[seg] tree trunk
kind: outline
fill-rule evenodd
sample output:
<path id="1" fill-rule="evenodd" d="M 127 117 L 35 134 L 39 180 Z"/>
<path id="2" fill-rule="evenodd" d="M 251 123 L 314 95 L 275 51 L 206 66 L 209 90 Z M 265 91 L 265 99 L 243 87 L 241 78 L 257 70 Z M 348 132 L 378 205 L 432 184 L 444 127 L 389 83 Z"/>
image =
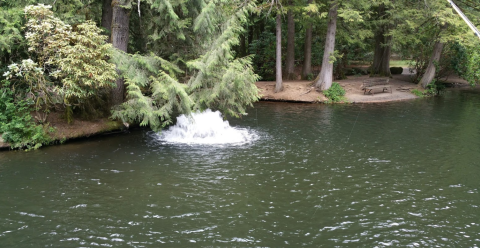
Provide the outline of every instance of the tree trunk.
<path id="1" fill-rule="evenodd" d="M 312 73 L 311 62 L 312 42 L 312 24 L 308 24 L 308 26 L 306 30 L 305 39 L 304 59 L 304 62 L 302 74 L 303 78 L 306 79 L 308 75 Z"/>
<path id="2" fill-rule="evenodd" d="M 428 87 L 426 86 L 431 83 L 435 76 L 436 68 L 436 64 L 438 64 L 441 54 L 443 49 L 444 43 L 437 41 L 434 46 L 434 48 L 433 53 L 428 66 L 424 74 L 419 83 L 423 88 L 424 88 Z"/>
<path id="3" fill-rule="evenodd" d="M 101 23 L 102 27 L 107 30 L 107 33 L 106 33 L 109 37 L 107 41 L 107 42 L 111 42 L 111 38 L 112 20 L 113 13 L 112 4 L 112 0 L 103 0 L 102 14 L 102 18 Z"/>
<path id="4" fill-rule="evenodd" d="M 334 55 L 335 41 L 336 28 L 337 14 L 338 4 L 337 0 L 333 0 L 335 1 L 331 1 L 330 9 L 328 15 L 329 20 L 327 28 L 327 32 L 321 70 L 319 74 L 315 83 L 315 87 L 321 90 L 326 90 L 330 88 L 332 84 L 333 70 L 333 63 L 330 63 L 330 56 Z"/>
<path id="5" fill-rule="evenodd" d="M 390 61 L 391 50 L 391 46 L 390 44 L 391 40 L 391 36 L 385 36 L 385 32 L 380 31 L 375 34 L 375 44 L 374 59 L 372 67 L 372 71 L 371 74 L 380 76 L 389 77 L 391 76 L 390 67 L 389 61 Z"/>
<path id="6" fill-rule="evenodd" d="M 255 27 L 254 21 L 254 17 L 255 16 L 251 15 L 250 22 L 248 22 L 252 24 L 249 24 L 248 29 L 248 38 L 247 36 L 249 47 L 250 45 L 251 44 L 252 44 L 254 36 L 254 25 Z"/>
<path id="7" fill-rule="evenodd" d="M 239 57 L 243 57 L 246 56 L 247 53 L 246 40 L 245 34 L 241 34 L 240 36 Z"/>
<path id="8" fill-rule="evenodd" d="M 295 40 L 294 42 L 295 34 L 295 27 L 294 16 L 292 10 L 288 10 L 287 19 L 287 44 L 286 65 L 286 75 L 287 80 L 294 80 L 295 78 L 295 71 L 294 73 L 295 65 Z"/>
<path id="9" fill-rule="evenodd" d="M 382 24 L 378 29 L 375 34 L 375 44 L 374 57 L 371 74 L 372 76 L 374 75 L 390 77 L 391 76 L 390 67 L 389 60 L 390 62 L 391 48 L 391 43 L 392 35 L 386 35 L 388 32 L 388 24 Z M 378 9 L 378 15 L 380 20 L 386 19 L 385 4 L 381 4 Z"/>
<path id="10" fill-rule="evenodd" d="M 282 79 L 282 66 L 281 61 L 282 63 L 281 57 L 282 53 L 281 52 L 281 14 L 277 12 L 276 23 L 276 82 L 275 93 L 279 92 L 283 90 Z"/>
<path id="11" fill-rule="evenodd" d="M 311 62 L 312 41 L 312 24 L 307 24 L 307 27 L 305 35 L 305 39 L 304 56 L 304 61 L 302 75 L 302 79 L 306 79 L 308 75 L 312 73 Z M 313 0 L 309 0 L 307 4 L 311 4 Z"/>
<path id="12" fill-rule="evenodd" d="M 127 52 L 129 33 L 129 10 L 120 6 L 125 4 L 124 2 L 120 2 L 116 0 L 113 3 L 112 32 L 112 46 L 122 51 Z M 120 77 L 116 80 L 116 88 L 113 89 L 112 94 L 112 102 L 113 106 L 115 106 L 123 103 L 124 93 L 124 79 Z"/>

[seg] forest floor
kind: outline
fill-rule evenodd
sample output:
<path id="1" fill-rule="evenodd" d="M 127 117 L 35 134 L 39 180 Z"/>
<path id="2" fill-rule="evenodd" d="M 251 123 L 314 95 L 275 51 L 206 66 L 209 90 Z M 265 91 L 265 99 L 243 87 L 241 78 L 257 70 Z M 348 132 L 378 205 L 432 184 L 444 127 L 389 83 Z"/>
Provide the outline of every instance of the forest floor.
<path id="1" fill-rule="evenodd" d="M 336 80 L 346 91 L 346 102 L 355 103 L 363 103 L 384 102 L 405 100 L 419 98 L 410 91 L 414 89 L 420 89 L 418 85 L 411 83 L 410 76 L 408 69 L 404 69 L 404 73 L 399 75 L 395 75 L 389 80 L 392 87 L 392 93 L 387 93 L 377 92 L 373 95 L 364 95 L 361 89 L 362 82 L 369 77 L 368 75 L 362 76 L 350 76 L 344 80 Z M 105 118 L 96 120 L 88 120 L 74 119 L 73 123 L 67 124 L 62 112 L 51 112 L 46 121 L 50 127 L 54 127 L 55 132 L 50 136 L 59 143 L 71 139 L 86 137 L 113 132 L 117 132 L 125 128 L 122 123 Z M 297 80 L 299 81 L 283 81 L 284 90 L 278 93 L 274 93 L 275 81 L 261 81 L 256 83 L 262 96 L 261 100 L 280 101 L 303 102 L 323 102 L 327 100 L 322 93 L 316 91 L 312 81 Z M 466 81 L 455 76 L 450 76 L 446 81 L 450 83 L 465 85 L 469 85 Z M 0 149 L 9 149 L 9 143 L 4 143 L 0 135 Z"/>
<path id="2" fill-rule="evenodd" d="M 347 102 L 352 103 L 372 103 L 398 101 L 419 98 L 411 92 L 414 89 L 423 90 L 420 86 L 411 82 L 411 75 L 408 69 L 404 69 L 403 73 L 399 75 L 393 75 L 389 81 L 391 86 L 392 92 L 382 92 L 375 91 L 375 94 L 367 94 L 366 96 L 361 88 L 362 82 L 370 77 L 368 75 L 350 76 L 343 80 L 335 80 L 345 89 L 346 93 L 345 97 Z M 324 102 L 327 100 L 323 94 L 315 89 L 312 81 L 300 80 L 295 80 L 291 81 L 283 81 L 283 91 L 274 94 L 275 85 L 275 81 L 260 81 L 255 84 L 260 90 L 261 100 L 274 101 L 309 102 Z M 450 83 L 468 85 L 467 81 L 455 76 L 449 76 L 446 81 Z"/>

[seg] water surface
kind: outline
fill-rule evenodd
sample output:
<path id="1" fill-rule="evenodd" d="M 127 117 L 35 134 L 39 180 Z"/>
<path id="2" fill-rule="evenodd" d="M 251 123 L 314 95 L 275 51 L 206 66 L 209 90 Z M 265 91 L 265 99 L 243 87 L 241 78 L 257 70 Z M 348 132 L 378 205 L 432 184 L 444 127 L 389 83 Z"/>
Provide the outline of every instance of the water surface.
<path id="1" fill-rule="evenodd" d="M 144 129 L 116 136 L 107 136 L 45 148 L 31 152 L 0 152 L 0 247 L 284 247 L 384 247 L 391 246 L 414 247 L 480 247 L 480 153 L 480 93 L 475 91 L 455 91 L 438 98 L 384 104 L 316 105 L 258 102 L 245 118 L 228 120 L 232 126 L 249 130 L 259 137 L 256 141 L 241 144 L 211 145 L 173 144 L 159 140 L 157 135 Z"/>

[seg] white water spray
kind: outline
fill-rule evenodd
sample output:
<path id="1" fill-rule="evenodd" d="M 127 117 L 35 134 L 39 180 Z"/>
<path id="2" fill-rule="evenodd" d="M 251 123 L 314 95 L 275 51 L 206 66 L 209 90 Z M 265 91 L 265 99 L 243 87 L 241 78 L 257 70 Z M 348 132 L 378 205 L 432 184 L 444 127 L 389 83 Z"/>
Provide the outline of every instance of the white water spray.
<path id="1" fill-rule="evenodd" d="M 201 113 L 192 113 L 190 118 L 184 115 L 177 117 L 177 124 L 160 133 L 160 140 L 172 143 L 195 144 L 209 144 L 213 145 L 232 144 L 241 144 L 250 142 L 257 139 L 257 135 L 246 129 L 240 128 L 235 128 L 230 126 L 228 121 L 224 121 L 219 111 L 212 112 L 209 108 L 207 110 Z"/>

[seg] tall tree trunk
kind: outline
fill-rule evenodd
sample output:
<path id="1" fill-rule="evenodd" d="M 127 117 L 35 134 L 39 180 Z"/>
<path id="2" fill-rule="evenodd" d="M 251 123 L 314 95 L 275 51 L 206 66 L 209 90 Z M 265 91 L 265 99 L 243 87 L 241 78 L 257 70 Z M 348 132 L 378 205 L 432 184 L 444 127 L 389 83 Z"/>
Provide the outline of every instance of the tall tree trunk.
<path id="1" fill-rule="evenodd" d="M 239 55 L 241 57 L 247 56 L 245 55 L 247 54 L 246 39 L 245 34 L 241 34 L 240 37 Z"/>
<path id="2" fill-rule="evenodd" d="M 308 75 L 312 73 L 311 62 L 312 41 L 312 24 L 307 24 L 307 27 L 305 35 L 304 57 L 304 61 L 302 75 L 302 79 L 306 79 Z M 311 4 L 313 0 L 309 0 L 307 4 Z"/>
<path id="3" fill-rule="evenodd" d="M 266 19 L 262 18 L 263 17 L 259 15 L 259 19 L 258 24 L 259 22 L 258 26 L 260 35 L 265 31 L 265 20 Z"/>
<path id="4" fill-rule="evenodd" d="M 115 0 L 113 3 L 112 34 L 112 46 L 122 51 L 127 52 L 129 33 L 129 10 L 120 6 L 126 4 L 122 1 Z M 113 89 L 112 94 L 112 102 L 113 106 L 115 106 L 123 103 L 124 93 L 124 79 L 120 77 L 116 80 L 116 88 Z"/>
<path id="5" fill-rule="evenodd" d="M 424 88 L 428 87 L 426 86 L 431 83 L 435 76 L 436 68 L 436 64 L 439 62 L 444 45 L 444 43 L 437 41 L 434 46 L 433 52 L 428 66 L 424 74 L 419 83 L 423 88 Z"/>
<path id="6" fill-rule="evenodd" d="M 374 75 L 389 77 L 391 76 L 390 67 L 390 62 L 389 64 L 391 53 L 391 36 L 385 36 L 385 32 L 380 31 L 375 34 L 375 44 L 374 59 L 372 67 L 372 71 L 371 74 Z"/>
<path id="7" fill-rule="evenodd" d="M 292 80 L 295 79 L 295 71 L 294 73 L 295 65 L 295 40 L 294 42 L 295 34 L 295 27 L 294 16 L 292 10 L 288 10 L 287 17 L 287 44 L 286 65 L 286 74 L 288 80 Z"/>
<path id="8" fill-rule="evenodd" d="M 101 24 L 103 28 L 107 30 L 107 35 L 109 36 L 108 41 L 109 42 L 111 42 L 111 37 L 112 21 L 113 13 L 112 4 L 112 0 L 103 0 L 102 13 L 102 17 Z"/>
<path id="9" fill-rule="evenodd" d="M 389 29 L 387 24 L 380 25 L 375 34 L 375 43 L 374 58 L 372 68 L 371 75 L 385 76 L 389 77 L 391 76 L 390 67 L 391 44 L 392 36 L 387 34 Z M 386 19 L 385 5 L 381 4 L 378 8 L 378 15 L 380 20 Z"/>
<path id="10" fill-rule="evenodd" d="M 248 35 L 247 40 L 248 38 L 248 42 L 249 46 L 253 41 L 254 35 L 254 25 L 255 27 L 254 20 L 255 20 L 253 15 L 251 15 L 249 24 L 248 29 Z"/>
<path id="11" fill-rule="evenodd" d="M 335 41 L 336 27 L 338 4 L 338 0 L 333 0 L 330 5 L 330 9 L 328 15 L 329 20 L 327 28 L 327 32 L 321 70 L 319 74 L 315 83 L 315 87 L 321 90 L 326 90 L 330 88 L 332 84 L 333 70 L 333 63 L 330 63 L 330 56 L 334 55 Z"/>
<path id="12" fill-rule="evenodd" d="M 279 92 L 283 90 L 282 71 L 282 66 L 281 62 L 282 62 L 281 58 L 282 54 L 281 49 L 281 14 L 277 12 L 276 23 L 276 82 L 275 93 Z"/>

